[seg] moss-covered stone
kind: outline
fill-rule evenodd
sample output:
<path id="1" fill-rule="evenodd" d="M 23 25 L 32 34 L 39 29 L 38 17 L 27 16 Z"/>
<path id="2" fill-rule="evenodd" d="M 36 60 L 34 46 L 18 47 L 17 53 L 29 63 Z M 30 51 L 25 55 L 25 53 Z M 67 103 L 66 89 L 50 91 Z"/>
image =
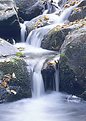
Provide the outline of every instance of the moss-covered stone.
<path id="1" fill-rule="evenodd" d="M 58 25 L 57 27 L 56 27 L 49 32 L 44 38 L 42 41 L 41 46 L 42 48 L 50 50 L 58 51 L 60 48 L 62 44 L 65 39 L 65 37 L 68 33 L 68 32 L 71 30 L 67 28 L 67 29 L 59 27 Z"/>
<path id="2" fill-rule="evenodd" d="M 63 91 L 74 94 L 80 96 L 86 89 L 86 30 L 85 28 L 81 28 L 79 29 L 74 31 L 69 34 L 66 38 L 61 48 L 61 55 L 59 67 L 60 73 L 60 90 Z"/>
<path id="3" fill-rule="evenodd" d="M 0 62 L 0 72 L 2 72 L 2 76 L 1 74 L 2 77 L 0 77 L 2 80 L 3 76 L 3 75 L 8 74 L 10 74 L 15 73 L 16 77 L 15 79 L 11 79 L 11 82 L 10 80 L 9 85 L 10 89 L 12 89 L 16 91 L 17 93 L 16 95 L 7 93 L 5 88 L 2 89 L 5 91 L 4 95 L 3 93 L 0 93 L 0 96 L 1 94 L 0 98 L 2 99 L 2 96 L 5 95 L 7 96 L 3 97 L 4 101 L 13 101 L 24 98 L 31 97 L 31 84 L 30 75 L 27 70 L 25 61 L 21 59 L 13 59 L 9 61 Z M 0 92 L 1 92 L 2 88 L 0 88 Z"/>

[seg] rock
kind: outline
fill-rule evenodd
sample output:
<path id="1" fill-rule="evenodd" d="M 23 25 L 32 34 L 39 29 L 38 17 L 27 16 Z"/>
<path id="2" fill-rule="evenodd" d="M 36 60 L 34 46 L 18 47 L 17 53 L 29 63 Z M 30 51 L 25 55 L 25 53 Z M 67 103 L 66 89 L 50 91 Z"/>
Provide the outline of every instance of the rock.
<path id="1" fill-rule="evenodd" d="M 48 30 L 49 32 L 45 34 L 43 39 L 41 43 L 41 47 L 45 49 L 58 51 L 62 44 L 65 38 L 65 37 L 71 29 L 72 28 L 70 28 L 67 26 L 66 25 L 64 29 L 63 27 L 59 25 L 55 27 L 53 26 L 52 24 L 56 22 L 55 19 L 56 21 L 55 17 L 57 17 L 57 15 L 53 15 L 54 18 L 52 18 L 50 14 L 45 14 L 47 15 L 41 15 L 35 18 L 30 21 L 25 23 L 27 32 L 27 35 L 29 35 L 29 34 L 33 29 L 34 31 L 38 28 L 41 28 L 42 31 L 44 31 Z M 49 28 L 49 29 L 50 30 L 46 29 L 47 27 L 42 29 L 41 27 L 44 27 L 48 25 L 52 25 L 51 28 L 54 28 L 52 29 Z"/>
<path id="2" fill-rule="evenodd" d="M 3 39 L 0 38 L 0 57 L 4 57 L 10 55 L 14 55 L 18 52 L 20 52 L 16 49 L 18 48 L 16 48 L 12 45 Z"/>
<path id="3" fill-rule="evenodd" d="M 7 39 L 15 39 L 17 42 L 20 41 L 20 27 L 18 18 L 17 14 L 16 10 L 17 11 L 15 3 L 13 0 L 1 0 L 0 3 L 0 37 Z"/>
<path id="4" fill-rule="evenodd" d="M 86 6 L 86 0 L 84 0 L 77 6 L 80 7 Z"/>
<path id="5" fill-rule="evenodd" d="M 78 28 L 78 29 L 71 32 L 70 33 L 65 39 L 64 43 L 63 44 L 61 47 L 61 56 L 59 64 L 60 82 L 60 91 L 66 92 L 74 95 L 79 96 L 86 90 L 86 24 L 85 27 Z M 85 99 L 86 101 L 86 98 Z"/>
<path id="6" fill-rule="evenodd" d="M 46 63 L 45 63 L 41 71 L 44 83 L 45 91 L 54 90 L 56 90 L 55 79 L 55 65 L 52 64 L 48 62 Z"/>
<path id="7" fill-rule="evenodd" d="M 49 25 L 48 20 L 50 19 L 48 14 L 44 15 L 40 15 L 29 21 L 25 23 L 27 32 L 28 35 L 33 29 L 39 28 L 44 26 Z"/>
<path id="8" fill-rule="evenodd" d="M 44 7 L 41 1 L 39 3 L 38 0 L 27 0 L 29 1 L 25 0 L 15 0 L 17 7 L 19 8 L 18 12 L 19 18 L 20 16 L 23 20 L 28 21 L 37 16 L 41 14 L 42 14 L 42 9 L 43 11 Z"/>
<path id="9" fill-rule="evenodd" d="M 56 27 L 50 31 L 48 33 L 44 38 L 42 41 L 41 46 L 43 49 L 54 50 L 55 51 L 59 51 L 60 48 L 64 41 L 66 36 L 70 30 L 69 28 L 63 29 L 64 28 L 59 28 L 58 26 Z"/>
<path id="10" fill-rule="evenodd" d="M 86 91 L 85 91 L 79 96 L 83 99 L 86 100 Z"/>
<path id="11" fill-rule="evenodd" d="M 67 23 L 69 24 L 65 24 L 62 26 L 58 25 L 49 31 L 48 34 L 45 35 L 43 41 L 42 39 L 41 46 L 42 48 L 50 50 L 59 51 L 61 46 L 63 43 L 65 39 L 65 38 L 68 34 L 69 33 L 72 31 L 79 29 L 77 28 L 85 27 L 86 25 L 86 18 L 80 20 L 79 21 L 77 20 L 73 22 Z"/>
<path id="12" fill-rule="evenodd" d="M 3 61 L 5 62 L 1 62 L 0 60 L 0 69 L 1 75 L 0 73 L 0 78 L 2 81 L 3 76 L 7 74 L 11 74 L 11 76 L 14 72 L 16 77 L 17 78 L 13 78 L 9 81 L 8 85 L 10 90 L 14 90 L 10 93 L 8 92 L 10 91 L 5 88 L 0 86 L 0 100 L 1 104 L 3 102 L 7 102 L 19 100 L 19 99 L 31 97 L 32 93 L 31 95 L 31 85 L 30 72 L 27 71 L 27 69 L 25 61 L 22 59 L 13 58 L 12 60 L 12 58 L 8 61 L 10 62 Z"/>
<path id="13" fill-rule="evenodd" d="M 73 21 L 82 19 L 86 17 L 86 1 L 85 1 L 81 2 L 81 4 L 77 7 L 79 8 L 75 8 L 71 15 L 69 17 L 69 21 L 73 22 Z"/>

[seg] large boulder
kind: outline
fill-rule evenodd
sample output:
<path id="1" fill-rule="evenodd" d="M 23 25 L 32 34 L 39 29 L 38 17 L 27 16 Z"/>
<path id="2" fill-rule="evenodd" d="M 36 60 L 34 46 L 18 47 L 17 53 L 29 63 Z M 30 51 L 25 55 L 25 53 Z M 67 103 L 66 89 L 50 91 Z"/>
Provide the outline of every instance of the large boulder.
<path id="1" fill-rule="evenodd" d="M 18 18 L 17 14 L 16 10 L 17 11 L 15 3 L 13 0 L 0 0 L 0 37 L 7 39 L 15 39 L 16 41 L 20 41 L 20 27 Z"/>
<path id="2" fill-rule="evenodd" d="M 18 13 L 19 17 L 26 21 L 27 20 L 28 21 L 37 16 L 41 14 L 42 14 L 42 10 L 44 9 L 43 5 L 41 1 L 40 2 L 37 0 L 27 0 L 29 1 L 25 0 L 15 0 L 17 7 L 19 8 Z"/>
<path id="3" fill-rule="evenodd" d="M 77 20 L 73 22 L 68 23 L 63 25 L 58 25 L 49 31 L 44 37 L 41 43 L 41 47 L 45 49 L 57 51 L 59 51 L 61 46 L 63 43 L 65 39 L 65 38 L 68 34 L 69 33 L 72 31 L 77 30 L 77 29 L 82 27 L 86 25 L 86 18 L 85 18 L 83 19 L 82 19 L 78 21 Z"/>
<path id="4" fill-rule="evenodd" d="M 60 82 L 60 91 L 66 92 L 72 94 L 77 95 L 81 97 L 83 97 L 82 93 L 83 95 L 84 93 L 84 97 L 86 97 L 84 92 L 86 91 L 86 25 L 85 23 L 84 27 L 78 28 L 79 29 L 72 31 L 74 32 L 70 32 L 68 36 L 66 37 L 64 42 L 61 48 L 61 56 L 59 64 Z M 86 101 L 86 98 L 85 99 Z"/>
<path id="5" fill-rule="evenodd" d="M 15 74 L 16 78 L 11 78 L 11 79 L 8 84 L 8 87 L 10 88 L 5 88 L 4 86 L 0 86 L 0 100 L 1 104 L 3 102 L 15 101 L 20 99 L 25 98 L 31 97 L 31 85 L 30 72 L 27 71 L 27 69 L 25 61 L 22 59 L 13 58 L 13 60 L 11 57 L 11 60 L 10 58 L 8 62 L 5 58 L 5 61 L 1 61 L 0 59 L 0 80 L 3 80 L 4 75 L 6 75 L 11 74 L 9 75 Z"/>
<path id="6" fill-rule="evenodd" d="M 41 47 L 44 49 L 52 50 L 56 51 L 60 51 L 59 50 L 64 41 L 66 36 L 71 29 L 69 28 L 59 28 L 59 26 L 56 27 L 50 31 L 49 31 L 47 35 L 44 36 L 44 38 L 41 43 Z"/>

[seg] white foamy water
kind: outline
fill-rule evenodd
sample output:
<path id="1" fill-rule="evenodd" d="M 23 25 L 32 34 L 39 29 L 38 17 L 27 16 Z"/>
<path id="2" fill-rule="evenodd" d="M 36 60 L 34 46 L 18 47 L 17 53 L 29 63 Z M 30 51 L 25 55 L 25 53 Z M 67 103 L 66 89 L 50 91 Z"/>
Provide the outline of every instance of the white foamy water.
<path id="1" fill-rule="evenodd" d="M 37 65 L 36 63 L 33 74 L 33 97 L 38 97 L 44 94 L 45 91 L 44 86 L 43 80 L 41 72 L 41 70 L 46 59 L 45 57 L 44 59 L 40 59 L 38 63 L 37 61 Z"/>
<path id="2" fill-rule="evenodd" d="M 81 102 L 75 103 L 73 101 L 71 102 L 67 102 L 66 100 L 67 96 L 62 94 L 53 92 L 52 94 L 48 94 L 47 96 L 47 94 L 44 96 L 40 98 L 34 99 L 24 99 L 13 103 L 5 104 L 0 105 L 0 121 L 86 121 L 86 108 L 85 110 L 86 104 Z"/>

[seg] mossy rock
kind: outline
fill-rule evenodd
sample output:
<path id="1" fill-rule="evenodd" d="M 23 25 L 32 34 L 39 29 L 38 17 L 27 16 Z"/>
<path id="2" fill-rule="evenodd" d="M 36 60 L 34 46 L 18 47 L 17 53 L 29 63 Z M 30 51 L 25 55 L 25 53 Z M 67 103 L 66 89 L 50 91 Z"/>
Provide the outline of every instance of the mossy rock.
<path id="1" fill-rule="evenodd" d="M 57 51 L 59 50 L 64 41 L 66 36 L 70 30 L 68 27 L 67 29 L 59 28 L 58 26 L 54 28 L 46 35 L 45 36 L 43 40 L 42 39 L 41 47 L 45 49 Z"/>
<path id="2" fill-rule="evenodd" d="M 85 42 L 86 38 L 86 28 L 81 28 L 79 29 L 74 31 L 69 34 L 66 38 L 61 48 L 61 56 L 59 65 L 60 75 L 60 90 L 72 94 L 79 96 L 86 90 L 86 40 Z"/>
<path id="3" fill-rule="evenodd" d="M 27 70 L 26 64 L 24 60 L 20 59 L 12 59 L 12 60 L 8 62 L 4 61 L 6 62 L 0 62 L 0 72 L 2 72 L 1 78 L 3 78 L 3 77 L 2 75 L 15 73 L 16 77 L 15 79 L 11 79 L 9 83 L 10 90 L 11 89 L 12 89 L 16 91 L 17 93 L 16 95 L 12 94 L 7 94 L 6 89 L 3 88 L 5 92 L 7 95 L 5 97 L 7 98 L 3 100 L 8 101 L 14 101 L 19 99 L 31 97 L 31 85 L 30 74 Z M 0 88 L 1 91 L 3 89 L 1 88 Z"/>

